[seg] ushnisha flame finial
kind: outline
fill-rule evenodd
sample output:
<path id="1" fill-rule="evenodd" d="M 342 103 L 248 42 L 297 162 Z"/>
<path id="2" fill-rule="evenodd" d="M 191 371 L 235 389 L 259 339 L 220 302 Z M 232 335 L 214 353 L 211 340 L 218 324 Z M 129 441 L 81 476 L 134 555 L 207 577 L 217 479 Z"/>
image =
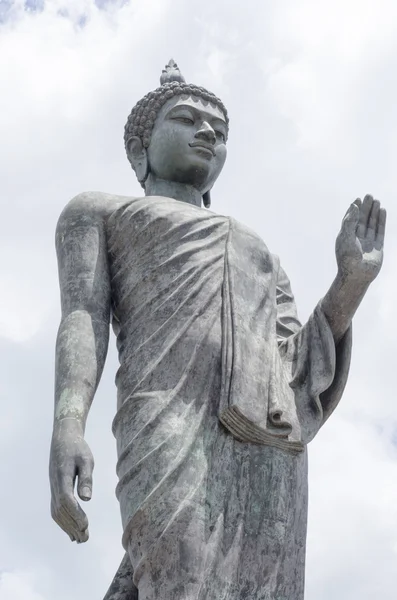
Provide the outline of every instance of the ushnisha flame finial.
<path id="1" fill-rule="evenodd" d="M 185 79 L 182 74 L 176 62 L 171 58 L 168 63 L 162 71 L 162 74 L 160 78 L 160 84 L 163 85 L 174 81 L 178 82 L 185 83 Z"/>

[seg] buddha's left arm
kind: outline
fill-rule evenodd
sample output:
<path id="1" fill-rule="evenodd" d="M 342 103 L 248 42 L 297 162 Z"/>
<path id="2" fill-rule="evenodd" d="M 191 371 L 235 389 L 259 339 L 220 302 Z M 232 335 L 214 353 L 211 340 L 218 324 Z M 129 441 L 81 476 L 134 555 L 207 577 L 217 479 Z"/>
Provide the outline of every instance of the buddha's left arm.
<path id="1" fill-rule="evenodd" d="M 362 203 L 359 198 L 350 206 L 343 220 L 341 229 L 336 242 L 336 255 L 338 267 L 337 275 L 329 290 L 321 302 L 321 306 L 329 324 L 336 344 L 340 341 L 349 327 L 354 315 L 370 284 L 378 274 L 382 265 L 383 257 L 383 248 L 386 219 L 386 210 L 380 207 L 380 203 L 367 194 Z"/>
<path id="2" fill-rule="evenodd" d="M 288 278 L 281 266 L 277 267 L 277 318 L 276 329 L 279 352 L 287 385 L 281 394 L 288 398 L 292 390 L 300 427 L 300 438 L 303 443 L 307 443 L 313 439 L 320 428 L 332 413 L 341 399 L 347 380 L 350 362 L 352 335 L 349 327 L 337 343 L 321 304 L 317 305 L 305 324 L 301 325 L 298 318 L 294 298 Z"/>

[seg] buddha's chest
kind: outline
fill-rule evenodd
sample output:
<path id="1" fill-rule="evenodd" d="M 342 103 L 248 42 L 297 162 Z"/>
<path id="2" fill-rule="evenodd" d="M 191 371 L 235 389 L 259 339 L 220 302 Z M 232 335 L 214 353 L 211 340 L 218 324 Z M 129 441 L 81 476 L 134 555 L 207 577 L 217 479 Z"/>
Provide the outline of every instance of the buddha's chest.
<path id="1" fill-rule="evenodd" d="M 233 219 L 203 209 L 170 199 L 163 198 L 147 199 L 143 198 L 131 202 L 115 211 L 108 221 L 107 231 L 109 266 L 114 300 L 118 305 L 123 297 L 133 294 L 140 298 L 145 294 L 150 296 L 168 290 L 170 294 L 182 284 L 187 290 L 193 289 L 198 280 L 212 279 L 215 273 L 221 283 L 226 268 L 232 267 L 239 291 L 249 302 L 249 297 L 273 288 L 274 274 L 273 258 L 261 238 L 251 230 Z"/>

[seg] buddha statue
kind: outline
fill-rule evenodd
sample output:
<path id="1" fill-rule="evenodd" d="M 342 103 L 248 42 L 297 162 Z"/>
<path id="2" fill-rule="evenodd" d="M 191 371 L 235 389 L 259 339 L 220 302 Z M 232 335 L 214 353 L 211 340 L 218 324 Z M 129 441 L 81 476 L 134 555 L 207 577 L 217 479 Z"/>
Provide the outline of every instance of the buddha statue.
<path id="1" fill-rule="evenodd" d="M 116 336 L 120 365 L 116 376 L 117 410 L 112 427 L 117 443 L 117 494 L 121 512 L 125 555 L 105 600 L 303 600 L 304 592 L 305 551 L 307 520 L 307 446 L 340 402 L 347 378 L 351 351 L 351 321 L 363 297 L 382 265 L 386 212 L 370 195 L 349 205 L 336 242 L 337 272 L 328 290 L 304 325 L 300 323 L 289 281 L 278 259 L 255 232 L 231 217 L 211 212 L 211 191 L 225 163 L 229 121 L 225 105 L 206 89 L 185 82 L 176 63 L 171 60 L 162 73 L 160 87 L 146 95 L 132 110 L 125 128 L 125 151 L 144 193 L 138 197 L 125 197 L 96 192 L 82 193 L 69 202 L 59 218 L 56 236 L 62 311 L 56 346 L 55 415 L 50 459 L 51 507 L 53 520 L 78 544 L 88 540 L 88 520 L 77 499 L 88 501 L 92 494 L 93 457 L 84 437 L 86 419 L 102 373 L 108 347 L 110 323 Z"/>

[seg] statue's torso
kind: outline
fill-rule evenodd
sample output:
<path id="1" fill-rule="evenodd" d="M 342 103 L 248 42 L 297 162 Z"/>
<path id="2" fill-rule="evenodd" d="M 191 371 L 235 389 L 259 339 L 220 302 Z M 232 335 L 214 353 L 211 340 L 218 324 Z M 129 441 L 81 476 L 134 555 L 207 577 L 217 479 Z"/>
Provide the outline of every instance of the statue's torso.
<path id="1" fill-rule="evenodd" d="M 106 226 L 114 324 L 119 351 L 120 367 L 116 380 L 118 388 L 118 410 L 113 426 L 118 448 L 118 478 L 117 495 L 120 503 L 124 532 L 123 541 L 131 556 L 139 577 L 142 558 L 157 553 L 154 570 L 168 563 L 167 547 L 186 544 L 186 552 L 197 557 L 189 567 L 191 575 L 207 582 L 209 597 L 218 597 L 220 590 L 230 585 L 230 599 L 242 598 L 242 589 L 252 578 L 250 572 L 251 554 L 261 558 L 261 573 L 256 584 L 264 591 L 257 596 L 253 587 L 248 596 L 260 600 L 266 599 L 276 577 L 298 563 L 303 566 L 306 511 L 306 456 L 296 457 L 270 447 L 240 444 L 223 427 L 218 417 L 223 384 L 222 357 L 222 299 L 225 263 L 225 250 L 230 230 L 230 219 L 168 198 L 126 200 L 108 214 Z M 237 223 L 238 232 L 251 268 L 248 273 L 241 274 L 243 300 L 246 292 L 248 301 L 253 289 L 260 297 L 264 283 L 257 276 L 259 271 L 265 273 L 271 305 L 275 301 L 275 276 L 269 253 L 260 238 Z M 283 558 L 276 570 L 270 557 L 277 550 Z M 299 574 L 295 598 L 301 598 L 303 580 Z M 296 510 L 293 506 L 293 499 L 298 490 L 302 500 Z M 229 547 L 231 559 L 220 560 Z M 289 596 L 289 583 L 279 587 Z"/>
<path id="2" fill-rule="evenodd" d="M 222 349 L 221 314 L 224 307 L 222 295 L 233 294 L 234 328 L 240 345 L 250 362 L 257 360 L 256 353 L 263 346 L 262 338 L 272 334 L 276 318 L 276 272 L 273 258 L 259 236 L 241 224 L 229 218 L 167 197 L 129 199 L 111 213 L 107 221 L 107 238 L 112 300 L 113 324 L 116 335 L 121 365 L 116 379 L 119 391 L 119 407 L 134 391 L 147 392 L 158 391 L 175 387 L 198 345 L 202 344 L 204 335 L 207 352 L 220 361 Z M 266 395 L 266 390 L 247 389 L 248 395 Z M 234 290 L 224 290 L 225 279 L 233 280 Z M 236 272 L 225 276 L 226 269 L 232 269 L 231 264 L 236 265 Z M 269 379 L 266 371 L 258 364 L 264 380 Z"/>

